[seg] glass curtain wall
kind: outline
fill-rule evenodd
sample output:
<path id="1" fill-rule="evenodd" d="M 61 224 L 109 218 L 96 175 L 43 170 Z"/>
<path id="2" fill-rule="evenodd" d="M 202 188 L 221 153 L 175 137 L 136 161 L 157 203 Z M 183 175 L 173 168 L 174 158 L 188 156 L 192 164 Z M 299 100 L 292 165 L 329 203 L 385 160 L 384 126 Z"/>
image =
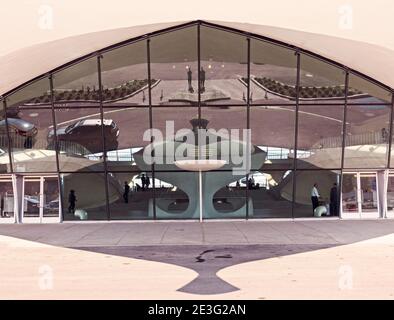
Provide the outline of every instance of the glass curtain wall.
<path id="1" fill-rule="evenodd" d="M 280 44 L 200 23 L 158 34 L 105 51 L 53 73 L 51 82 L 47 77 L 37 80 L 7 96 L 3 101 L 0 122 L 0 169 L 2 173 L 47 173 L 60 174 L 64 220 L 143 219 L 197 219 L 199 210 L 197 169 L 187 171 L 178 160 L 202 158 L 218 159 L 227 153 L 227 164 L 203 175 L 203 185 L 205 218 L 240 218 L 313 217 L 339 214 L 339 205 L 332 201 L 331 192 L 339 194 L 341 170 L 387 169 L 392 145 L 392 92 L 352 72 L 347 73 L 335 64 Z M 251 169 L 248 175 L 234 176 L 231 152 L 239 152 L 243 129 L 251 129 L 250 155 Z M 218 143 L 229 140 L 231 129 L 240 130 L 237 144 L 230 143 L 230 150 L 220 149 Z M 203 151 L 196 149 L 196 128 L 209 132 Z M 150 128 L 157 128 L 162 133 L 151 138 Z M 178 153 L 174 149 L 185 143 L 189 147 Z M 319 194 L 318 202 L 311 201 L 315 188 Z M 222 183 L 212 188 L 214 181 Z"/>

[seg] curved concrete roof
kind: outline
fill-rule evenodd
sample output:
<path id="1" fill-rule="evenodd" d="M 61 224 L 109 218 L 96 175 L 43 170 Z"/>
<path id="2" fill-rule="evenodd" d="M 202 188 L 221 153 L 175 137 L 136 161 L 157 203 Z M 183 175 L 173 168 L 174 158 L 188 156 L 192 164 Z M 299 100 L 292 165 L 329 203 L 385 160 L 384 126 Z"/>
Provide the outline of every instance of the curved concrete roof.
<path id="1" fill-rule="evenodd" d="M 120 42 L 154 32 L 184 24 L 189 22 L 171 22 L 165 23 L 128 27 L 80 35 L 40 44 L 24 48 L 4 56 L 0 58 L 0 94 L 4 94 L 22 84 L 67 63 L 91 53 Z M 231 22 L 213 21 L 206 22 L 235 29 L 280 41 L 312 52 L 339 63 L 368 76 L 384 84 L 390 88 L 394 88 L 394 51 L 376 45 L 324 35 L 261 25 Z"/>

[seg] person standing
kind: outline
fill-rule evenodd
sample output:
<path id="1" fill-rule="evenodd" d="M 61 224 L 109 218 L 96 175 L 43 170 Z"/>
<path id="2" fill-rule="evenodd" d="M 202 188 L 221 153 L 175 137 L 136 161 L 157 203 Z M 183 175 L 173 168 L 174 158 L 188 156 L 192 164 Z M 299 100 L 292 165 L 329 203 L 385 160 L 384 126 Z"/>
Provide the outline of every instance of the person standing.
<path id="1" fill-rule="evenodd" d="M 192 72 L 190 66 L 188 68 L 187 74 L 188 84 L 188 88 L 189 92 L 192 92 Z"/>
<path id="2" fill-rule="evenodd" d="M 142 174 L 141 177 L 141 182 L 143 192 L 145 190 L 146 180 L 145 174 Z"/>
<path id="3" fill-rule="evenodd" d="M 127 182 L 126 180 L 124 183 L 124 192 L 123 196 L 125 204 L 126 203 L 128 203 L 129 195 L 130 187 L 128 183 Z"/>
<path id="4" fill-rule="evenodd" d="M 70 190 L 69 196 L 68 199 L 69 204 L 68 211 L 70 213 L 75 213 L 75 204 L 77 200 L 75 195 L 75 191 L 74 190 Z"/>
<path id="5" fill-rule="evenodd" d="M 313 215 L 315 210 L 319 205 L 319 200 L 320 196 L 317 187 L 318 187 L 317 183 L 314 183 L 311 193 L 311 198 L 313 210 Z"/>
<path id="6" fill-rule="evenodd" d="M 147 189 L 148 189 L 150 184 L 150 180 L 149 176 L 146 176 L 145 180 L 146 188 Z"/>
<path id="7" fill-rule="evenodd" d="M 200 74 L 200 89 L 203 93 L 205 90 L 205 69 L 204 71 L 203 67 L 201 67 Z"/>
<path id="8" fill-rule="evenodd" d="M 333 186 L 330 191 L 330 215 L 333 216 L 337 216 L 338 214 L 338 192 L 337 183 L 334 183 Z"/>

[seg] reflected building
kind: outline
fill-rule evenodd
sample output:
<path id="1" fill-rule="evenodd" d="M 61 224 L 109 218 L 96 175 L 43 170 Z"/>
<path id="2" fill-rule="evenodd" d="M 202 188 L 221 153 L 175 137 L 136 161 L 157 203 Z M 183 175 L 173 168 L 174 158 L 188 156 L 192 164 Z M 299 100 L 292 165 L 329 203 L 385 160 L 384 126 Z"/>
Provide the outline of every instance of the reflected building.
<path id="1" fill-rule="evenodd" d="M 304 218 L 312 217 L 383 218 L 394 216 L 394 176 L 392 156 L 392 119 L 394 78 L 383 69 L 392 67 L 393 54 L 375 46 L 358 42 L 257 25 L 200 21 L 173 23 L 127 28 L 70 38 L 28 48 L 0 59 L 0 72 L 7 75 L 0 87 L 2 109 L 0 123 L 0 170 L 1 222 L 57 222 L 71 220 L 104 220 Z M 320 205 L 313 211 L 311 196 L 318 192 Z M 75 210 L 70 210 L 71 193 L 75 195 Z M 248 136 L 233 137 L 232 132 L 246 132 Z M 153 130 L 163 133 L 161 140 L 154 137 Z M 205 141 L 198 137 L 201 131 L 206 132 Z M 75 52 L 64 50 L 71 45 Z M 179 147 L 184 150 L 179 159 Z M 234 170 L 243 165 L 244 171 Z"/>

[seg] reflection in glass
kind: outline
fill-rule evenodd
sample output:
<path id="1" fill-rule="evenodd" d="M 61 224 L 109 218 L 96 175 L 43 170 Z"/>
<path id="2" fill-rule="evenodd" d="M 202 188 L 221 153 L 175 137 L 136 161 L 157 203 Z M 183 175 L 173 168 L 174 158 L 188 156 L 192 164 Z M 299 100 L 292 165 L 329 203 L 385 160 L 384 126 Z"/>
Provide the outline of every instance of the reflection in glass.
<path id="1" fill-rule="evenodd" d="M 294 141 L 295 119 L 295 106 L 253 106 L 250 110 L 250 124 L 252 145 L 266 153 L 266 157 L 263 165 L 264 171 L 265 168 L 282 169 L 293 168 L 294 159 Z M 252 169 L 259 170 L 261 166 L 257 166 L 252 163 Z"/>
<path id="2" fill-rule="evenodd" d="M 0 199 L 1 209 L 0 220 L 6 218 L 13 218 L 14 216 L 14 198 L 13 185 L 12 181 L 11 176 L 3 176 L 5 177 L 0 177 Z"/>
<path id="3" fill-rule="evenodd" d="M 336 105 L 324 106 L 317 104 L 312 104 L 308 105 L 300 105 L 298 116 L 297 168 L 341 168 L 342 144 L 342 134 L 344 109 L 344 105 Z"/>
<path id="4" fill-rule="evenodd" d="M 343 174 L 342 181 L 342 212 L 347 213 L 359 213 L 358 202 L 357 179 L 357 175 L 352 173 L 353 174 Z"/>
<path id="5" fill-rule="evenodd" d="M 208 27 L 202 26 L 200 31 L 201 45 L 201 63 L 200 78 L 201 104 L 246 104 L 247 98 L 247 41 L 246 37 L 230 32 Z"/>
<path id="6" fill-rule="evenodd" d="M 249 181 L 240 179 L 238 188 L 244 189 L 248 187 L 249 205 L 252 210 L 249 210 L 249 214 L 250 218 L 292 218 L 293 184 L 293 172 L 290 170 L 272 170 L 268 167 L 257 171 L 252 171 L 249 177 Z"/>
<path id="7" fill-rule="evenodd" d="M 359 103 L 391 103 L 392 95 L 389 91 L 375 84 L 370 81 L 363 78 L 355 75 L 351 73 L 349 76 L 349 89 L 348 104 Z"/>
<path id="8" fill-rule="evenodd" d="M 352 105 L 348 105 L 347 110 L 346 141 L 345 139 L 344 168 L 375 168 L 387 166 L 387 157 L 389 137 L 390 111 L 391 107 L 386 105 L 364 105 L 358 106 Z"/>
<path id="9" fill-rule="evenodd" d="M 61 175 L 63 220 L 103 220 L 107 219 L 105 185 L 105 173 L 69 173 Z"/>
<path id="10" fill-rule="evenodd" d="M 198 100 L 198 92 L 197 87 L 198 79 L 197 56 L 197 27 L 194 26 L 158 35 L 151 38 L 150 43 L 151 76 L 152 82 L 152 104 L 157 105 L 161 104 L 190 105 L 196 104 Z"/>
<path id="11" fill-rule="evenodd" d="M 256 104 L 275 103 L 275 104 L 294 103 L 296 95 L 296 91 L 297 59 L 294 51 L 268 42 L 252 39 L 250 51 L 251 49 L 250 67 L 251 71 L 250 92 L 250 99 L 252 104 Z"/>
<path id="12" fill-rule="evenodd" d="M 310 171 L 298 170 L 296 176 L 296 192 L 294 204 L 294 217 L 314 217 L 335 216 L 339 216 L 339 191 L 340 171 L 326 170 L 316 170 Z"/>
<path id="13" fill-rule="evenodd" d="M 378 211 L 377 187 L 376 175 L 367 175 L 361 174 L 360 177 L 361 199 L 361 208 L 362 212 L 374 212 Z"/>
<path id="14" fill-rule="evenodd" d="M 148 172 L 113 172 L 107 174 L 108 182 L 109 202 L 111 217 L 111 219 L 119 220 L 134 219 L 153 219 L 153 190 L 152 173 Z"/>
<path id="15" fill-rule="evenodd" d="M 147 46 L 146 41 L 140 41 L 135 43 L 112 50 L 103 54 L 101 62 L 103 93 L 102 91 L 104 106 L 141 105 L 148 105 L 148 86 L 147 61 Z M 152 80 L 152 87 L 156 84 L 156 80 Z"/>

